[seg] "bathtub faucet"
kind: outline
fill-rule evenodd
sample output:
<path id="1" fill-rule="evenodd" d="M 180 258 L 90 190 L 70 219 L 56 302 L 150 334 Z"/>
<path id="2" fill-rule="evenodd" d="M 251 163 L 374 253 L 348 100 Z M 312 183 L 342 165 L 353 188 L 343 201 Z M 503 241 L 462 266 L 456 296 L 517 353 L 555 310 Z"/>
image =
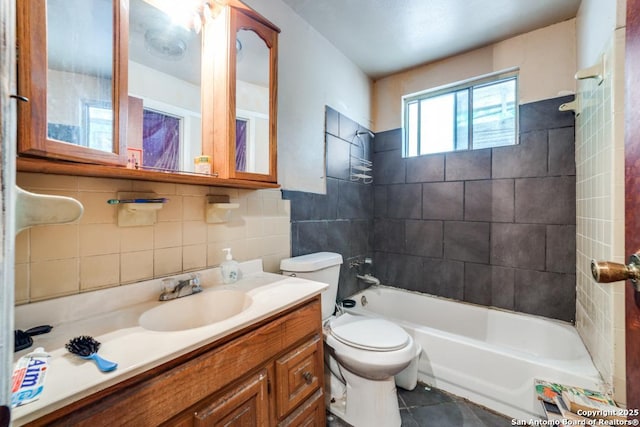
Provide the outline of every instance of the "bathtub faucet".
<path id="1" fill-rule="evenodd" d="M 370 274 L 361 275 L 357 274 L 356 277 L 361 280 L 368 284 L 375 285 L 380 285 L 380 280 L 374 276 Z"/>

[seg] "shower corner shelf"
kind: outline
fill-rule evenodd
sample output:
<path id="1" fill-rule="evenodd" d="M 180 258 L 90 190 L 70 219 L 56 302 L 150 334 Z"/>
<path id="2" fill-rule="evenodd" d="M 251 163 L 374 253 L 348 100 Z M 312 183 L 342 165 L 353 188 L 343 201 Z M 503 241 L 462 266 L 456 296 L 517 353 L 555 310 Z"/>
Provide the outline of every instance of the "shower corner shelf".
<path id="1" fill-rule="evenodd" d="M 353 151 L 349 158 L 350 180 L 354 182 L 361 182 L 365 184 L 369 184 L 373 183 L 373 162 L 370 160 L 353 154 Z M 375 135 L 368 130 L 366 131 L 357 131 L 354 136 L 354 140 L 350 143 L 361 151 L 363 156 L 365 156 L 366 151 L 364 142 L 361 140 L 360 136 L 368 134 L 373 138 Z"/>
<path id="2" fill-rule="evenodd" d="M 355 156 L 350 156 L 350 177 L 351 181 L 359 181 L 365 184 L 369 184 L 373 182 L 373 178 L 372 174 L 373 168 L 373 163 L 372 161 Z"/>

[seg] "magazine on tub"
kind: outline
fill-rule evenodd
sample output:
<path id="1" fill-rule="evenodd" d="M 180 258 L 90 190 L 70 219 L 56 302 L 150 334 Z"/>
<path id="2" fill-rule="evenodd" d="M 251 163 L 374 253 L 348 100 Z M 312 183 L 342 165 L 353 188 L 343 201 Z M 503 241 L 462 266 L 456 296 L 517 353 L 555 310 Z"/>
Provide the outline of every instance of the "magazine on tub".
<path id="1" fill-rule="evenodd" d="M 548 419 L 562 419 L 582 421 L 595 420 L 627 420 L 626 415 L 638 415 L 636 410 L 628 410 L 618 407 L 613 399 L 604 393 L 597 391 L 585 389 L 578 387 L 535 379 L 535 389 L 537 397 L 541 402 Z"/>

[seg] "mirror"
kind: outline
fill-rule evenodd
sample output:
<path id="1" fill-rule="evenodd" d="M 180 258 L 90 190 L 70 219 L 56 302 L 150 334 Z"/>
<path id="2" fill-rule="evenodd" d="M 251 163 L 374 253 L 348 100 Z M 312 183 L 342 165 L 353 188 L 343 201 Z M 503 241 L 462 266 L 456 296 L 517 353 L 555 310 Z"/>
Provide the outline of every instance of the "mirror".
<path id="1" fill-rule="evenodd" d="M 122 58 L 126 51 L 122 38 L 114 36 L 121 19 L 126 19 L 125 3 L 117 0 L 26 0 L 16 2 L 17 20 L 17 42 L 20 47 L 18 66 L 18 92 L 30 101 L 18 103 L 18 154 L 91 163 L 121 165 L 126 161 L 124 134 L 126 121 L 121 120 L 121 113 L 126 113 L 126 60 Z"/>
<path id="2" fill-rule="evenodd" d="M 154 170 L 195 172 L 194 158 L 201 155 L 202 128 L 201 113 L 201 52 L 202 38 L 197 23 L 201 17 L 194 11 L 186 17 L 183 11 L 185 7 L 178 2 L 160 2 L 156 0 L 130 0 L 129 31 L 129 126 L 127 146 L 128 167 Z M 165 6 L 173 3 L 182 10 L 167 10 Z"/>
<path id="3" fill-rule="evenodd" d="M 236 171 L 263 174 L 269 174 L 269 117 L 270 113 L 269 90 L 270 49 L 255 31 L 251 30 L 240 29 L 236 35 L 236 100 L 235 167 Z"/>
<path id="4" fill-rule="evenodd" d="M 203 100 L 204 116 L 213 120 L 203 120 L 203 152 L 213 156 L 213 172 L 222 178 L 236 179 L 277 183 L 276 125 L 277 119 L 277 42 L 279 29 L 254 11 L 237 2 L 222 9 L 218 16 L 207 23 L 204 42 L 203 71 L 211 79 L 203 79 L 204 93 L 217 95 Z"/>
<path id="5" fill-rule="evenodd" d="M 108 0 L 46 0 L 47 54 L 47 138 L 107 152 L 114 152 L 114 132 L 112 88 L 113 72 L 113 54 L 112 43 L 113 23 L 112 2 Z"/>

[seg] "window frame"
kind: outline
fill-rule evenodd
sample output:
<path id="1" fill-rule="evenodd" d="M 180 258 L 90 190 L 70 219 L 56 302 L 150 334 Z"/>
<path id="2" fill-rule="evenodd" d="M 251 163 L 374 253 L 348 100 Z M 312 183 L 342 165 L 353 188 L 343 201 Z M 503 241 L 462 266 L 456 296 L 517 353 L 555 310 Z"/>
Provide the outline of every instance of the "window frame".
<path id="1" fill-rule="evenodd" d="M 447 153 L 467 151 L 490 148 L 495 148 L 491 147 L 474 148 L 473 139 L 473 89 L 500 83 L 511 80 L 515 80 L 515 109 L 514 144 L 500 145 L 495 147 L 519 145 L 519 68 L 512 68 L 500 71 L 441 86 L 402 96 L 402 157 L 405 158 Z M 435 98 L 443 95 L 452 94 L 455 98 L 457 92 L 468 89 L 468 122 L 467 149 L 455 149 L 457 143 L 454 139 L 454 149 L 450 150 L 431 153 L 420 154 L 421 143 L 420 138 L 420 101 L 426 99 Z M 409 135 L 408 129 L 409 123 L 409 104 L 418 101 L 418 142 L 416 150 L 417 155 L 409 155 L 409 145 L 408 141 Z"/>

